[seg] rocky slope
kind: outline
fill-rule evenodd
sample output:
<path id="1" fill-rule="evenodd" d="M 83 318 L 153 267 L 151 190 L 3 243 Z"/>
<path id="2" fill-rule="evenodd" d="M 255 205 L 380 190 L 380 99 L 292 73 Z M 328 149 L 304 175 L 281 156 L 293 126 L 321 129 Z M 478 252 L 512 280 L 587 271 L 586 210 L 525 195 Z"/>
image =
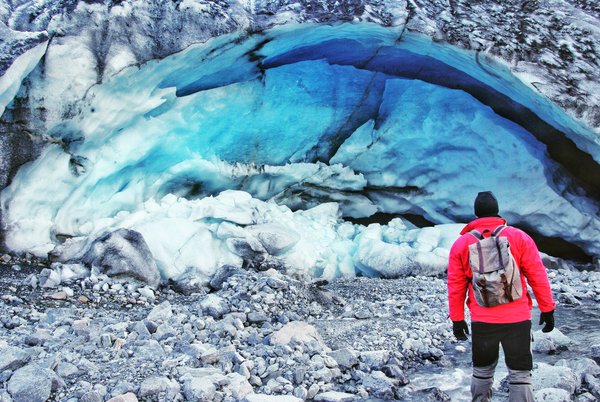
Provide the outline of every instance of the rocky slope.
<path id="1" fill-rule="evenodd" d="M 215 401 L 321 401 L 388 400 L 421 401 L 467 400 L 469 360 L 463 345 L 454 342 L 445 309 L 445 284 L 442 279 L 415 277 L 393 280 L 357 278 L 326 283 L 298 282 L 273 270 L 262 272 L 225 268 L 212 278 L 211 287 L 186 295 L 168 286 L 155 289 L 126 276 L 118 278 L 92 274 L 83 267 L 54 264 L 50 269 L 33 261 L 16 260 L 4 255 L 0 271 L 2 318 L 0 328 L 0 402 L 71 401 L 173 401 L 192 400 Z M 534 372 L 537 400 L 548 401 L 560 394 L 583 402 L 600 397 L 600 369 L 593 359 L 600 360 L 600 345 L 582 348 L 557 329 L 545 337 L 537 330 L 534 348 L 538 365 Z M 600 277 L 598 273 L 577 271 L 560 262 L 562 268 L 551 271 L 552 285 L 563 312 L 576 305 L 581 307 L 600 301 Z M 438 371 L 449 373 L 446 377 L 422 381 L 417 378 Z M 584 337 L 590 343 L 600 335 L 600 328 L 593 327 Z M 572 348 L 578 357 L 562 362 L 560 354 Z M 506 384 L 501 384 L 496 392 L 503 401 L 506 396 Z M 447 381 L 451 372 L 466 373 L 458 380 Z M 552 360 L 539 361 L 549 353 L 556 355 Z M 559 317 L 557 325 L 567 327 Z"/>

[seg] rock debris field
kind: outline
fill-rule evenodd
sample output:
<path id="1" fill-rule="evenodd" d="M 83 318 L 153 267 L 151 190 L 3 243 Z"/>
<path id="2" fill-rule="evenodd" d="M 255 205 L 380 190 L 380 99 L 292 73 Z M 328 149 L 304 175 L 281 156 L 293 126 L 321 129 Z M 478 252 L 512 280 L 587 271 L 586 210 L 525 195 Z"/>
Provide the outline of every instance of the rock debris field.
<path id="1" fill-rule="evenodd" d="M 424 372 L 451 372 L 460 366 L 468 375 L 468 344 L 455 342 L 447 316 L 445 279 L 417 276 L 393 280 L 361 278 L 339 279 L 333 282 L 299 281 L 272 269 L 262 272 L 229 267 L 220 268 L 204 291 L 186 294 L 167 284 L 154 288 L 124 276 L 113 278 L 92 272 L 80 265 L 65 265 L 3 255 L 0 274 L 0 402 L 66 401 L 70 402 L 197 401 L 378 401 L 382 400 L 425 401 L 468 400 L 468 376 L 453 388 L 436 377 L 425 387 L 411 381 Z M 600 342 L 583 346 L 557 328 L 550 335 L 534 332 L 535 361 L 534 378 L 536 401 L 596 401 L 600 396 Z M 553 289 L 563 311 L 592 305 L 600 301 L 600 272 L 578 271 L 561 261 L 550 273 Z M 503 380 L 495 391 L 501 400 L 506 400 L 507 387 Z M 600 328 L 595 328 L 595 340 L 599 340 Z M 579 352 L 569 359 L 569 350 Z"/>

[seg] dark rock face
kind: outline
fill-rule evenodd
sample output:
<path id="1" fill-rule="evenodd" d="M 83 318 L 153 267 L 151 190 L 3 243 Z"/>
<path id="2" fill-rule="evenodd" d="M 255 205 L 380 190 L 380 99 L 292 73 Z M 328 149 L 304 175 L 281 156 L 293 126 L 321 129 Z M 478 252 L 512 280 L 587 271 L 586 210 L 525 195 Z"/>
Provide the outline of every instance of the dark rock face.
<path id="1" fill-rule="evenodd" d="M 140 233 L 126 229 L 120 229 L 114 232 L 108 233 L 94 240 L 89 249 L 85 254 L 82 259 L 84 263 L 100 269 L 101 272 L 109 276 L 124 276 L 131 277 L 145 282 L 152 286 L 156 287 L 160 280 L 160 275 L 154 259 L 143 237 Z"/>

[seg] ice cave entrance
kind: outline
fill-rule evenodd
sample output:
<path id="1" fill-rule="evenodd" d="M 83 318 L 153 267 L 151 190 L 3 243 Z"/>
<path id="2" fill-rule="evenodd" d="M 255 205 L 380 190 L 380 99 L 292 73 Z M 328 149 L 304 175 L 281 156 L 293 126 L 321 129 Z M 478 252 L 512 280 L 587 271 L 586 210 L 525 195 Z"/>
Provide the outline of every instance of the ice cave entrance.
<path id="1" fill-rule="evenodd" d="M 214 195 L 226 189 L 242 189 L 261 199 L 273 199 L 294 209 L 305 209 L 327 201 L 338 201 L 345 216 L 358 219 L 380 214 L 416 216 L 428 223 L 468 222 L 472 215 L 472 200 L 478 189 L 493 189 L 503 202 L 503 214 L 511 223 L 536 229 L 539 235 L 574 253 L 596 252 L 597 200 L 600 193 L 600 156 L 593 132 L 575 121 L 485 54 L 465 51 L 416 35 L 369 24 L 343 24 L 339 25 L 290 25 L 251 35 L 239 33 L 219 37 L 162 60 L 129 69 L 90 90 L 84 113 L 56 127 L 51 134 L 65 138 L 68 148 L 49 147 L 38 161 L 20 172 L 8 196 L 7 222 L 25 221 L 32 206 L 47 220 L 47 233 L 38 223 L 30 229 L 37 234 L 22 242 L 53 242 L 44 233 L 86 235 L 107 219 L 135 210 L 142 202 L 172 194 L 190 199 Z M 56 176 L 48 189 L 47 171 Z"/>

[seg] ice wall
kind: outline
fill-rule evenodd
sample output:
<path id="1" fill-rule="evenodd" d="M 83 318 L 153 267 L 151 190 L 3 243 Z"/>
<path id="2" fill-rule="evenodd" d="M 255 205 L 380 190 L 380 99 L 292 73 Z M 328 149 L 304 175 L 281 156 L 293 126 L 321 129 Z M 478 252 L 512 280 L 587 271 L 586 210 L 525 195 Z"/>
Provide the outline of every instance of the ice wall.
<path id="1" fill-rule="evenodd" d="M 121 216 L 143 214 L 150 223 L 157 209 L 147 207 L 167 197 L 170 203 L 186 205 L 229 189 L 244 190 L 256 198 L 303 211 L 334 200 L 344 216 L 359 218 L 382 212 L 394 215 L 413 214 L 439 224 L 468 220 L 472 215 L 472 200 L 479 190 L 493 190 L 499 198 L 502 213 L 510 222 L 530 227 L 545 236 L 561 238 L 593 254 L 599 253 L 596 163 L 600 154 L 592 133 L 531 91 L 499 66 L 478 63 L 474 55 L 409 36 L 398 42 L 397 32 L 368 24 L 286 26 L 249 37 L 241 33 L 220 37 L 160 61 L 129 69 L 89 91 L 80 114 L 53 127 L 48 133 L 59 145 L 49 146 L 38 159 L 20 170 L 11 186 L 1 193 L 7 244 L 11 249 L 45 255 L 66 237 L 92 237 L 125 224 Z M 388 245 L 391 241 L 374 229 L 357 228 L 347 240 L 347 246 L 335 247 L 324 241 L 338 251 L 332 266 L 318 251 L 315 261 L 295 265 L 329 277 L 349 271 L 392 274 L 403 264 L 370 264 L 344 258 L 345 254 L 369 257 L 356 242 L 375 238 Z M 159 225 L 127 226 L 141 231 L 147 239 L 172 226 L 192 234 L 183 236 L 185 244 L 216 241 L 215 250 L 225 249 L 214 228 L 195 238 L 197 219 L 186 216 L 185 224 L 167 212 Z M 550 151 L 555 137 L 545 137 L 541 128 L 549 127 L 587 167 L 585 175 L 568 163 L 568 158 Z M 166 268 L 176 260 L 173 250 L 182 249 L 167 236 L 155 243 L 156 256 Z M 345 227 L 336 213 L 328 225 Z M 193 266 L 191 250 L 181 267 Z M 228 263 L 240 260 L 223 256 Z M 238 226 L 259 224 L 253 221 Z"/>

